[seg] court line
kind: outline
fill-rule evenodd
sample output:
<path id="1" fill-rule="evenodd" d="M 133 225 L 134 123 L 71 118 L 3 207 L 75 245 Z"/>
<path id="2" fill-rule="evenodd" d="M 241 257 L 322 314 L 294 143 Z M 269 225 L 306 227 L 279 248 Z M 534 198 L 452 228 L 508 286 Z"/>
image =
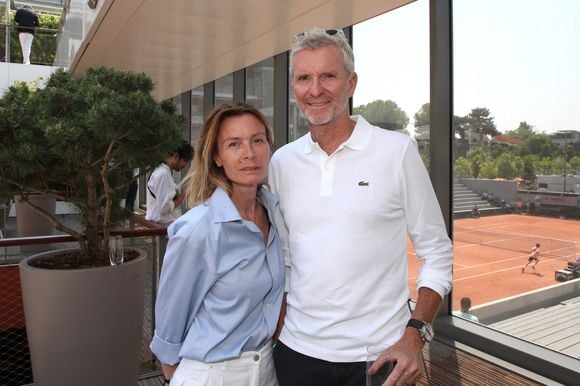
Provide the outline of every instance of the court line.
<path id="1" fill-rule="evenodd" d="M 506 271 L 508 271 L 516 269 L 521 270 L 522 266 L 523 265 L 519 265 L 517 266 L 493 271 L 480 274 L 478 274 L 461 278 L 453 279 L 454 283 L 459 281 L 476 278 L 484 276 L 494 275 L 494 274 Z M 537 269 L 533 272 L 541 273 Z M 547 258 L 545 259 L 549 259 L 551 258 Z M 550 260 L 554 260 L 556 259 L 552 259 Z M 540 262 L 541 264 L 541 259 Z"/>

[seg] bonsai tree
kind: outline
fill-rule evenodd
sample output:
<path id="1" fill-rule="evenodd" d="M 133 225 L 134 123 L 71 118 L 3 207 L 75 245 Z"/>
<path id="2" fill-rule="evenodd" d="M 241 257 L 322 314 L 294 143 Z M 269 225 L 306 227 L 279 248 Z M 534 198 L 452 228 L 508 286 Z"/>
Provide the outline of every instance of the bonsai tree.
<path id="1" fill-rule="evenodd" d="M 25 203 L 54 223 L 55 228 L 70 235 L 78 242 L 80 250 L 75 259 L 79 266 L 107 265 L 108 261 L 106 247 L 110 233 L 128 214 L 120 203 L 130 182 L 153 168 L 180 144 L 184 123 L 183 117 L 175 114 L 173 105 L 169 102 L 156 102 L 150 94 L 154 84 L 146 75 L 105 68 L 89 69 L 81 78 L 73 78 L 67 71 L 59 70 L 49 77 L 44 88 L 38 88 L 22 82 L 12 86 L 0 100 L 0 136 L 2 143 L 0 150 L 0 196 L 8 197 L 18 193 Z M 74 204 L 79 208 L 82 216 L 82 230 L 76 230 L 60 222 L 58 218 L 33 205 L 28 199 L 30 193 L 44 193 Z M 130 171 L 139 167 L 140 175 L 134 177 Z"/>

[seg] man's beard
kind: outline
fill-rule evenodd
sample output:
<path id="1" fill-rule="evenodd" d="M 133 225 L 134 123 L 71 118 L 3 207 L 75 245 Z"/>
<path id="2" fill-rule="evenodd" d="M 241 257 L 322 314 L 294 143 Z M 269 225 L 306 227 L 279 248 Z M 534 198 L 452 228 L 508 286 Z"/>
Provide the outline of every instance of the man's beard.
<path id="1" fill-rule="evenodd" d="M 344 94 L 334 106 L 337 106 L 322 113 L 320 112 L 309 112 L 308 109 L 303 107 L 308 105 L 306 104 L 298 104 L 298 107 L 304 115 L 308 121 L 309 125 L 314 126 L 321 126 L 326 125 L 330 123 L 343 114 L 348 107 L 348 97 L 344 98 Z"/>

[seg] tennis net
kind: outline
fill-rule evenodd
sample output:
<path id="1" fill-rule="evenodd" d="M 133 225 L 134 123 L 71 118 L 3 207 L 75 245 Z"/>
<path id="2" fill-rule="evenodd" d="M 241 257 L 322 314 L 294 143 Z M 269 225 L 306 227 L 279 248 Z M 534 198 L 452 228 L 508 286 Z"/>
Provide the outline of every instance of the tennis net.
<path id="1" fill-rule="evenodd" d="M 537 243 L 541 243 L 541 254 L 569 260 L 575 260 L 576 256 L 576 243 L 572 241 L 513 233 L 507 233 L 457 227 L 454 227 L 454 240 L 504 249 L 526 253 L 530 253 L 532 247 Z"/>

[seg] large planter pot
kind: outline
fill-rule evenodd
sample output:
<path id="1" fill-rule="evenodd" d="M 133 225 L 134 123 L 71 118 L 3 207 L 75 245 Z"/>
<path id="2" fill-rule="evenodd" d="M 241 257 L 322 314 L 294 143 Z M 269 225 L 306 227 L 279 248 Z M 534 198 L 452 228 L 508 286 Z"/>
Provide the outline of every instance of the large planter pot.
<path id="1" fill-rule="evenodd" d="M 104 386 L 128 386 L 137 385 L 144 309 L 146 265 L 146 253 L 140 249 L 140 257 L 119 266 L 72 270 L 50 270 L 31 267 L 30 262 L 35 259 L 44 258 L 60 252 L 53 251 L 37 254 L 21 261 L 20 270 L 26 325 L 35 386 Z"/>

